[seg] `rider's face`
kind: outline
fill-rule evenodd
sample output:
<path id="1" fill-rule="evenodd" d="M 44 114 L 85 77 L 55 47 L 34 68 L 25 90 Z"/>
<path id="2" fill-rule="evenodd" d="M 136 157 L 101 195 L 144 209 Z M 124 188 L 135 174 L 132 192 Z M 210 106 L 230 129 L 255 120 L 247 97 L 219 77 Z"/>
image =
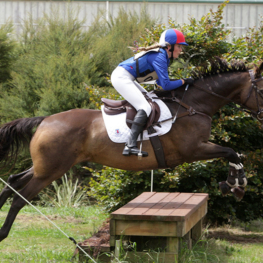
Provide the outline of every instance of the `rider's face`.
<path id="1" fill-rule="evenodd" d="M 182 51 L 182 45 L 176 44 L 174 46 L 173 56 L 174 58 L 178 58 L 180 54 Z"/>
<path id="2" fill-rule="evenodd" d="M 176 44 L 174 45 L 173 58 L 178 58 L 180 54 L 182 51 L 182 45 Z M 170 50 L 171 46 L 168 46 L 167 51 L 169 59 L 170 58 L 172 54 L 171 53 L 169 50 Z"/>

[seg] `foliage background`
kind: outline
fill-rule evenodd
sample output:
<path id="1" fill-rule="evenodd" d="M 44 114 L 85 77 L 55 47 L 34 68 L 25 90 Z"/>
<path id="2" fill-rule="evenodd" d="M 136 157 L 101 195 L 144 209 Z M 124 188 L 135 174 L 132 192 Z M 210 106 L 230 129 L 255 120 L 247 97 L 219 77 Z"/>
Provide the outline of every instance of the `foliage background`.
<path id="1" fill-rule="evenodd" d="M 258 29 L 252 27 L 244 37 L 230 39 L 230 31 L 222 22 L 222 13 L 227 2 L 220 5 L 216 11 L 212 10 L 200 19 L 190 18 L 189 24 L 179 24 L 171 18 L 167 27 L 150 18 L 145 9 L 139 14 L 126 12 L 121 8 L 117 17 L 105 22 L 102 14 L 94 19 L 93 25 L 86 31 L 82 30 L 83 21 L 79 21 L 76 13 L 69 11 L 65 20 L 56 16 L 56 10 L 37 22 L 38 26 L 34 26 L 35 21 L 31 18 L 26 21 L 22 35 L 18 40 L 9 36 L 12 32 L 12 24 L 6 24 L 0 28 L 0 108 L 1 124 L 18 118 L 48 115 L 75 108 L 86 108 L 99 109 L 101 97 L 120 98 L 111 85 L 109 78 L 111 72 L 119 63 L 133 55 L 128 46 L 147 46 L 157 42 L 164 29 L 175 27 L 184 32 L 189 46 L 181 57 L 172 64 L 169 70 L 171 78 L 189 77 L 192 71 L 205 64 L 216 55 L 228 60 L 241 59 L 249 63 L 259 62 L 263 54 L 262 40 L 263 21 Z M 233 148 L 236 152 L 243 153 L 245 157 L 243 161 L 249 182 L 244 199 L 238 204 L 233 196 L 222 197 L 218 189 L 218 183 L 226 179 L 228 172 L 228 163 L 221 159 L 184 164 L 174 169 L 154 170 L 154 191 L 206 192 L 210 195 L 208 214 L 209 220 L 214 223 L 221 223 L 238 218 L 247 221 L 263 216 L 263 190 L 262 185 L 263 179 L 262 152 L 263 134 L 257 122 L 245 113 L 238 111 L 228 104 L 213 117 L 211 141 L 221 145 Z M 75 167 L 72 171 L 80 177 L 87 175 L 89 179 L 84 180 L 87 193 L 110 211 L 123 205 L 142 192 L 150 190 L 150 171 L 136 173 L 84 163 Z M 20 171 L 31 166 L 29 154 L 22 152 L 13 172 Z"/>

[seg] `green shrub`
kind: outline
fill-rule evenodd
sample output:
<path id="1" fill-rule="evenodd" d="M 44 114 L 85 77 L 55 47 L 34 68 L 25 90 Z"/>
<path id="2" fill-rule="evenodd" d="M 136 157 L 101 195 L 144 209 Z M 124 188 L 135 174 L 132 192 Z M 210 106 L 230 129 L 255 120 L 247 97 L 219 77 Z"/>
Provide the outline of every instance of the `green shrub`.
<path id="1" fill-rule="evenodd" d="M 11 79 L 11 75 L 12 65 L 14 62 L 16 56 L 15 55 L 16 44 L 12 36 L 13 28 L 12 24 L 8 22 L 0 27 L 0 83 L 6 82 L 7 80 Z"/>
<path id="2" fill-rule="evenodd" d="M 127 47 L 133 46 L 134 41 L 138 40 L 139 36 L 144 33 L 145 28 L 152 27 L 156 21 L 149 16 L 144 7 L 139 15 L 135 12 L 127 12 L 122 8 L 120 8 L 116 17 L 116 18 L 110 16 L 109 21 L 101 20 L 100 17 L 96 19 L 90 28 L 89 32 L 92 32 L 91 51 L 92 57 L 92 61 L 96 66 L 97 69 L 107 74 L 111 74 L 111 73 L 117 66 L 120 62 L 133 56 L 133 52 Z"/>
<path id="3" fill-rule="evenodd" d="M 22 37 L 20 41 L 19 54 L 13 67 L 12 80 L 8 84 L 9 88 L 1 90 L 0 106 L 4 122 L 22 117 L 29 117 L 43 115 L 48 115 L 74 108 L 88 107 L 89 101 L 89 97 L 87 92 L 83 83 L 90 84 L 91 80 L 100 74 L 97 71 L 90 62 L 90 55 L 88 51 L 89 42 L 86 38 L 87 36 L 82 30 L 83 21 L 78 21 L 70 12 L 66 21 L 56 16 L 55 10 L 50 16 L 46 16 L 37 22 L 39 26 L 35 27 L 33 19 L 26 21 Z"/>
<path id="4" fill-rule="evenodd" d="M 234 38 L 232 48 L 226 53 L 224 57 L 229 60 L 236 59 L 240 59 L 249 63 L 255 63 L 261 61 L 263 56 L 263 48 L 262 44 L 263 32 L 263 17 L 261 17 L 261 20 L 258 28 L 250 28 L 244 36 L 239 38 Z"/>
<path id="5" fill-rule="evenodd" d="M 67 174 L 66 173 L 62 178 L 62 183 L 58 185 L 57 181 L 52 182 L 52 187 L 53 188 L 49 187 L 42 191 L 39 195 L 40 199 L 39 203 L 43 206 L 68 207 L 78 207 L 84 205 L 85 205 L 90 202 L 89 201 L 85 192 L 79 185 L 78 183 L 78 179 L 73 182 L 73 178 L 71 173 L 68 178 Z"/>

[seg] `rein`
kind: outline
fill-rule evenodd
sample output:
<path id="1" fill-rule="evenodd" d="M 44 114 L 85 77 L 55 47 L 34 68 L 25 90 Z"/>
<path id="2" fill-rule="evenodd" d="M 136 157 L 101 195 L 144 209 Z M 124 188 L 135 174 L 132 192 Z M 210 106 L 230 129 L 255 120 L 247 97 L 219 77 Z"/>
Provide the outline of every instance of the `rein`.
<path id="1" fill-rule="evenodd" d="M 191 116 L 195 114 L 199 114 L 209 118 L 212 122 L 212 118 L 208 115 L 206 114 L 195 110 L 193 107 L 186 104 L 181 100 L 180 100 L 176 97 L 175 96 L 175 91 L 173 90 L 171 91 L 172 97 L 153 97 L 153 99 L 159 99 L 163 101 L 170 101 L 178 103 L 180 108 L 180 106 L 184 107 L 187 111 L 180 114 L 178 114 L 178 112 L 179 108 L 178 109 L 175 115 L 169 118 L 152 124 L 152 126 L 159 126 L 160 124 L 170 120 L 173 120 L 172 124 L 174 124 L 175 120 L 176 120 L 182 117 L 189 116 L 187 115 Z M 186 89 L 185 92 L 187 91 Z"/>

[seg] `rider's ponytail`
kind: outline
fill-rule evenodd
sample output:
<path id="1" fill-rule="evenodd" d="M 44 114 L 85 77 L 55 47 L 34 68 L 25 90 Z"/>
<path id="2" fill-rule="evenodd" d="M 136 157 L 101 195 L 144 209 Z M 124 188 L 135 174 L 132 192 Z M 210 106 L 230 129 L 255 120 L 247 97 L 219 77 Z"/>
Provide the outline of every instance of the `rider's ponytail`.
<path id="1" fill-rule="evenodd" d="M 163 48 L 163 46 L 162 46 L 158 43 L 156 43 L 148 47 L 129 47 L 133 52 L 142 51 L 147 51 L 158 48 Z"/>

